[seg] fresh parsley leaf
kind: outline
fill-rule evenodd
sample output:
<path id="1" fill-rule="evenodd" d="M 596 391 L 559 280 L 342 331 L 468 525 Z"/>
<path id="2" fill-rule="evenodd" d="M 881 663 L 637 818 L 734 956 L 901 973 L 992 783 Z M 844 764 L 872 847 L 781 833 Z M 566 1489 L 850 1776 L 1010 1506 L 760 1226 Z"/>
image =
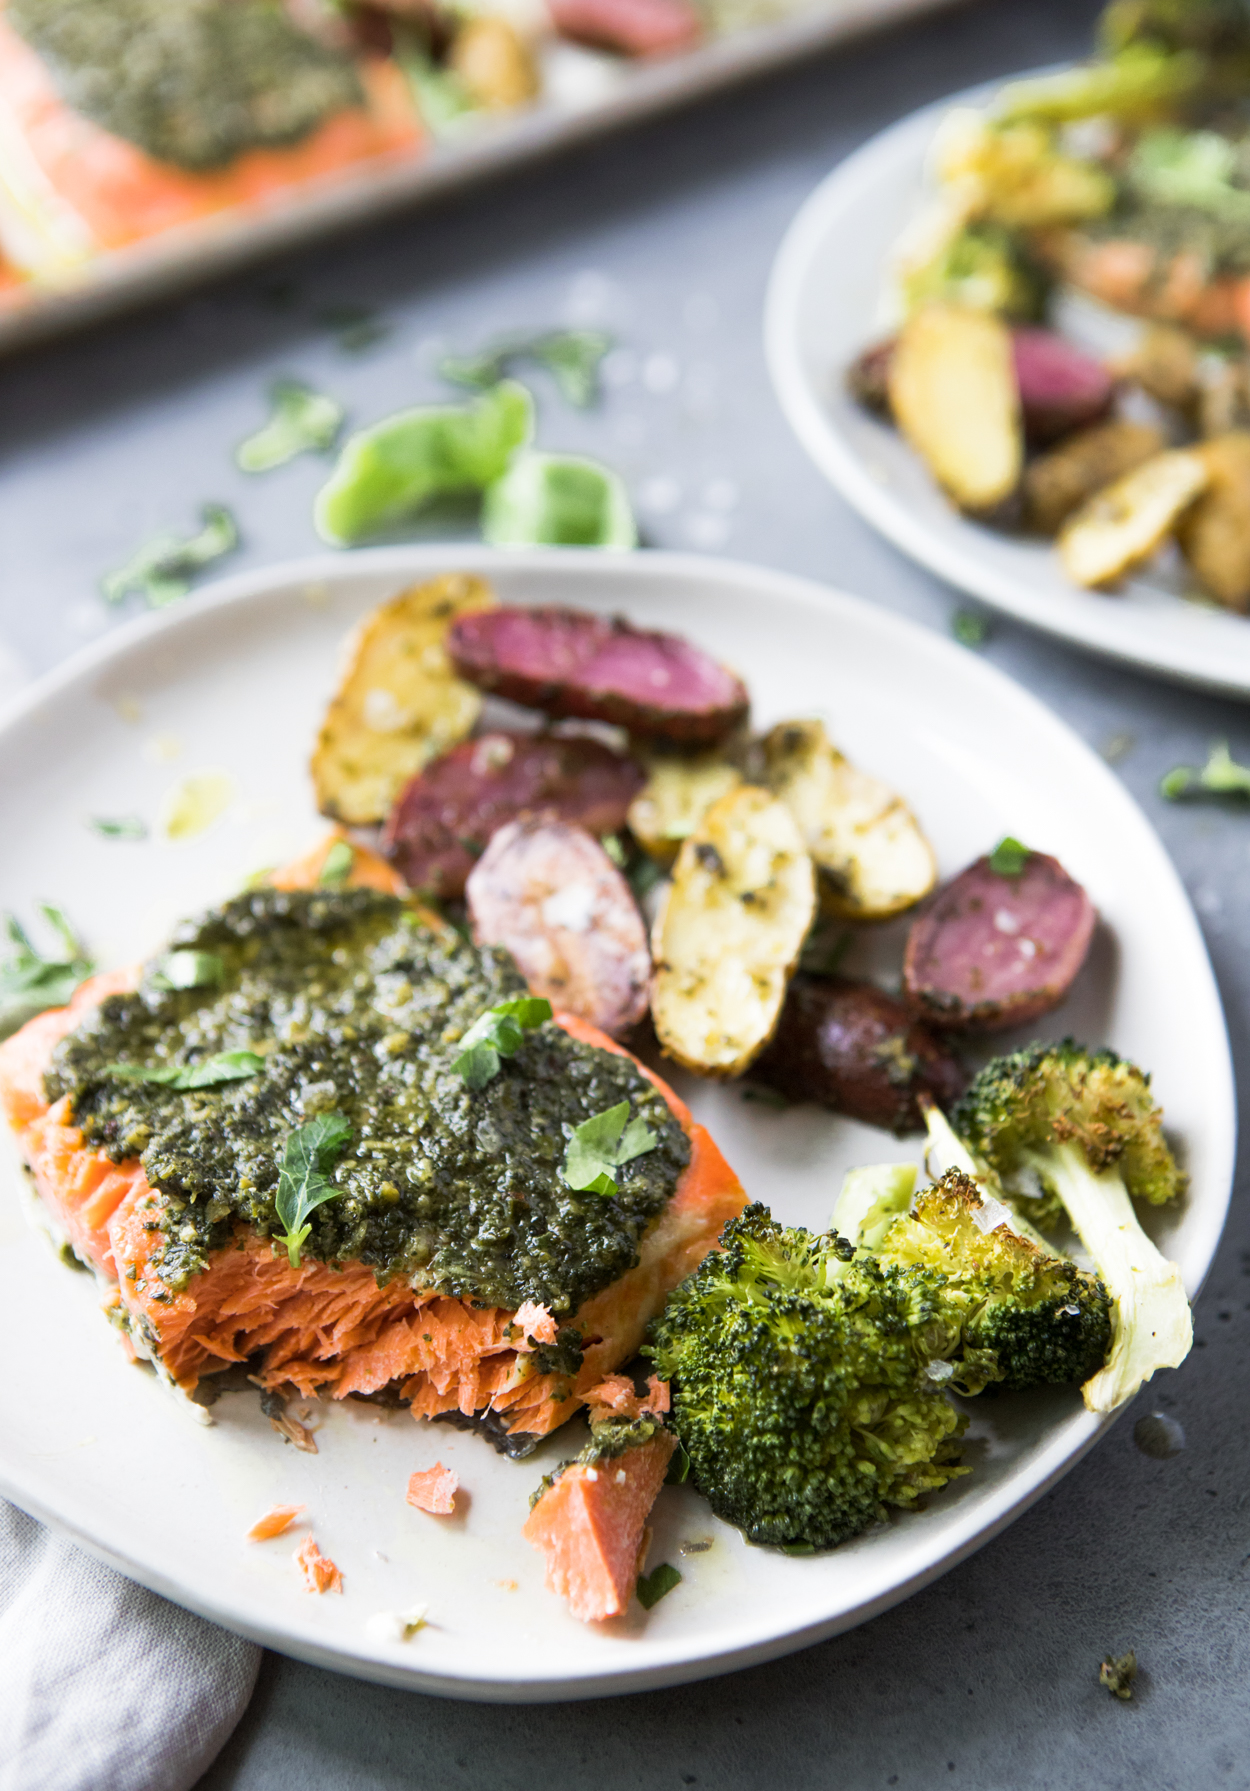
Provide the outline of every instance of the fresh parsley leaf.
<path id="1" fill-rule="evenodd" d="M 691 1459 L 683 1444 L 678 1438 L 665 1478 L 664 1485 L 678 1485 L 686 1483 L 691 1470 Z"/>
<path id="2" fill-rule="evenodd" d="M 215 986 L 223 980 L 225 972 L 224 960 L 218 954 L 190 949 L 179 949 L 165 955 L 152 978 L 153 986 L 163 990 L 178 991 Z"/>
<path id="3" fill-rule="evenodd" d="M 530 334 L 506 335 L 476 355 L 444 357 L 438 364 L 438 373 L 448 382 L 480 390 L 497 383 L 520 361 L 536 362 L 550 371 L 564 400 L 576 408 L 591 408 L 600 396 L 599 370 L 601 362 L 613 345 L 613 339 L 603 332 L 584 330 L 561 330 Z"/>
<path id="4" fill-rule="evenodd" d="M 639 1602 L 645 1610 L 650 1610 L 665 1596 L 681 1583 L 683 1577 L 680 1572 L 668 1563 L 662 1563 L 655 1568 L 651 1574 L 640 1576 L 637 1582 L 636 1591 Z"/>
<path id="5" fill-rule="evenodd" d="M 379 316 L 371 307 L 353 302 L 343 302 L 327 306 L 319 313 L 318 321 L 336 336 L 338 347 L 345 353 L 361 353 L 387 337 L 391 332 L 391 325 Z"/>
<path id="6" fill-rule="evenodd" d="M 521 1045 L 526 1031 L 535 1029 L 552 1017 L 551 1003 L 544 998 L 522 997 L 497 1004 L 488 1009 L 473 1022 L 461 1041 L 461 1051 L 452 1066 L 472 1091 L 488 1084 L 499 1072 L 502 1057 L 514 1055 Z"/>
<path id="7" fill-rule="evenodd" d="M 955 640 L 966 647 L 974 650 L 985 644 L 992 632 L 989 618 L 981 611 L 963 608 L 954 612 L 951 618 L 951 633 Z"/>
<path id="8" fill-rule="evenodd" d="M 1189 796 L 1250 796 L 1250 768 L 1232 759 L 1227 742 L 1216 742 L 1211 747 L 1207 762 L 1201 769 L 1179 766 L 1168 772 L 1160 781 L 1160 793 L 1165 799 L 1174 801 Z"/>
<path id="9" fill-rule="evenodd" d="M 119 568 L 103 577 L 101 589 L 107 601 L 117 603 L 133 591 L 144 596 L 152 608 L 159 608 L 186 595 L 195 574 L 239 545 L 239 535 L 232 513 L 222 505 L 207 502 L 202 508 L 202 526 L 198 533 L 186 539 L 166 532 L 148 540 Z"/>
<path id="10" fill-rule="evenodd" d="M 125 1080 L 142 1083 L 164 1085 L 180 1091 L 192 1090 L 223 1085 L 230 1082 L 249 1078 L 264 1069 L 264 1059 L 251 1051 L 241 1050 L 216 1055 L 199 1064 L 180 1066 L 145 1066 L 120 1062 L 105 1065 L 105 1073 Z"/>
<path id="11" fill-rule="evenodd" d="M 139 817 L 131 815 L 115 817 L 90 816 L 87 825 L 102 838 L 124 840 L 143 840 L 149 835 L 146 823 Z"/>
<path id="12" fill-rule="evenodd" d="M 338 1112 L 319 1115 L 290 1134 L 287 1140 L 275 1200 L 276 1214 L 285 1229 L 276 1239 L 286 1246 L 291 1268 L 298 1268 L 302 1246 L 311 1229 L 310 1216 L 316 1208 L 339 1195 L 341 1191 L 327 1179 L 327 1175 L 353 1132 L 349 1121 Z"/>
<path id="13" fill-rule="evenodd" d="M 11 949 L 0 965 L 0 1038 L 6 1037 L 35 1015 L 50 1008 L 66 1005 L 79 985 L 96 968 L 62 911 L 50 903 L 41 903 L 39 911 L 58 942 L 52 955 L 39 950 L 13 914 L 5 917 L 4 930 Z"/>
<path id="14" fill-rule="evenodd" d="M 347 841 L 337 840 L 329 849 L 323 862 L 318 881 L 320 886 L 332 888 L 341 887 L 350 875 L 353 867 L 355 852 L 353 846 Z"/>
<path id="15" fill-rule="evenodd" d="M 235 460 L 240 469 L 250 474 L 273 469 L 306 452 L 326 452 L 332 447 L 345 417 L 344 407 L 336 400 L 297 382 L 285 380 L 274 383 L 270 393 L 272 413 L 265 425 L 242 442 L 236 450 Z"/>
<path id="16" fill-rule="evenodd" d="M 1030 849 L 1011 836 L 1003 836 L 989 856 L 989 867 L 993 873 L 1001 877 L 1012 879 L 1020 876 L 1032 854 Z"/>
<path id="17" fill-rule="evenodd" d="M 625 1100 L 578 1125 L 568 1140 L 563 1168 L 564 1181 L 576 1191 L 592 1192 L 610 1197 L 618 1191 L 614 1170 L 655 1148 L 659 1138 L 641 1118 L 628 1119 L 631 1104 Z"/>

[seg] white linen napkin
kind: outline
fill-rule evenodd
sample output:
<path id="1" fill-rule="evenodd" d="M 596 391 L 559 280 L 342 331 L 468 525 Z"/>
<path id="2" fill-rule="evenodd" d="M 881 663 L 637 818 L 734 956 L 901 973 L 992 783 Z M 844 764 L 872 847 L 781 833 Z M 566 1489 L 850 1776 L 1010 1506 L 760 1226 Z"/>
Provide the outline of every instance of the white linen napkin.
<path id="1" fill-rule="evenodd" d="M 246 1709 L 258 1671 L 260 1649 L 126 1579 L 0 1499 L 0 1791 L 188 1791 L 206 1771 Z"/>

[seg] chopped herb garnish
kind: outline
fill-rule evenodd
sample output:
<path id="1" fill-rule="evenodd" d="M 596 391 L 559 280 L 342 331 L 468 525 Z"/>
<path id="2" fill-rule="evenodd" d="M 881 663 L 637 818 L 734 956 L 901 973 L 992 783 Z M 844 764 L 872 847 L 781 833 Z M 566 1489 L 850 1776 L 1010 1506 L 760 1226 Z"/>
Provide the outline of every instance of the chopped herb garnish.
<path id="1" fill-rule="evenodd" d="M 1107 1656 L 1099 1665 L 1099 1683 L 1117 1698 L 1127 1701 L 1133 1697 L 1133 1685 L 1139 1669 L 1134 1651 L 1130 1651 L 1120 1657 Z"/>
<path id="2" fill-rule="evenodd" d="M 291 1268 L 299 1267 L 301 1248 L 311 1229 L 310 1215 L 318 1207 L 341 1193 L 326 1177 L 351 1135 L 352 1127 L 343 1114 L 327 1113 L 318 1115 L 288 1136 L 275 1201 L 276 1214 L 286 1230 L 276 1240 L 286 1246 Z"/>
<path id="3" fill-rule="evenodd" d="M 623 550 L 635 549 L 639 537 L 628 494 L 622 479 L 608 467 L 584 457 L 527 451 L 519 453 L 503 475 L 485 491 L 481 520 L 483 538 L 493 546 L 579 546 Z"/>
<path id="4" fill-rule="evenodd" d="M 576 1191 L 591 1192 L 609 1197 L 617 1194 L 618 1186 L 612 1171 L 655 1148 L 658 1138 L 642 1118 L 629 1119 L 630 1103 L 626 1100 L 583 1122 L 572 1132 L 567 1145 L 563 1173 L 566 1183 Z"/>
<path id="5" fill-rule="evenodd" d="M 140 1083 L 164 1085 L 182 1091 L 214 1087 L 249 1078 L 264 1068 L 264 1059 L 252 1051 L 240 1050 L 216 1055 L 199 1064 L 179 1066 L 146 1066 L 124 1063 L 109 1063 L 104 1066 L 104 1073 L 121 1079 Z"/>
<path id="6" fill-rule="evenodd" d="M 601 837 L 601 845 L 615 866 L 623 871 L 628 866 L 628 854 L 618 834 L 608 834 Z"/>
<path id="7" fill-rule="evenodd" d="M 354 864 L 355 850 L 351 844 L 340 839 L 330 847 L 323 862 L 318 882 L 323 887 L 337 888 L 342 886 L 350 875 Z"/>
<path id="8" fill-rule="evenodd" d="M 335 335 L 340 349 L 348 353 L 362 352 L 389 336 L 392 326 L 380 317 L 368 306 L 349 302 L 333 304 L 324 308 L 319 314 L 318 321 Z"/>
<path id="9" fill-rule="evenodd" d="M 271 389 L 272 414 L 268 422 L 239 445 L 235 455 L 236 464 L 245 472 L 258 473 L 275 468 L 306 452 L 325 452 L 332 447 L 345 415 L 344 407 L 335 400 L 298 382 L 278 381 Z"/>
<path id="10" fill-rule="evenodd" d="M 965 608 L 955 611 L 951 618 L 951 634 L 956 641 L 968 648 L 975 649 L 985 644 L 992 631 L 989 618 L 980 611 Z"/>
<path id="11" fill-rule="evenodd" d="M 499 1072 L 502 1057 L 513 1056 L 522 1044 L 525 1032 L 536 1028 L 552 1017 L 551 1003 L 544 998 L 521 997 L 497 1004 L 488 1009 L 473 1022 L 461 1041 L 461 1050 L 452 1067 L 474 1091 L 487 1085 Z"/>
<path id="12" fill-rule="evenodd" d="M 423 121 L 436 139 L 451 134 L 470 120 L 479 108 L 468 86 L 454 69 L 442 66 L 433 60 L 415 32 L 399 30 L 392 24 L 396 58 L 410 83 Z"/>
<path id="13" fill-rule="evenodd" d="M 993 873 L 1001 877 L 1012 879 L 1020 876 L 1032 854 L 1030 849 L 1011 836 L 1003 836 L 989 856 L 989 867 Z"/>
<path id="14" fill-rule="evenodd" d="M 209 503 L 202 507 L 202 527 L 196 535 L 185 539 L 165 532 L 142 544 L 125 564 L 102 579 L 102 591 L 108 602 L 118 602 L 133 591 L 144 596 L 151 607 L 159 608 L 186 595 L 196 574 L 239 544 L 239 534 L 231 512 L 222 505 Z"/>
<path id="15" fill-rule="evenodd" d="M 690 1456 L 682 1443 L 677 1439 L 675 1450 L 670 1460 L 664 1484 L 669 1485 L 685 1484 L 689 1476 L 691 1465 Z"/>
<path id="16" fill-rule="evenodd" d="M 148 838 L 148 827 L 140 817 L 131 815 L 116 817 L 90 816 L 87 825 L 102 838 L 122 840 L 142 840 Z"/>
<path id="17" fill-rule="evenodd" d="M 223 959 L 214 953 L 189 949 L 181 949 L 165 954 L 151 980 L 157 988 L 168 990 L 185 990 L 215 986 L 222 981 L 225 968 Z"/>
<path id="18" fill-rule="evenodd" d="M 446 357 L 438 363 L 438 372 L 446 381 L 479 390 L 497 384 L 518 362 L 529 361 L 542 365 L 552 374 L 562 396 L 574 408 L 589 408 L 599 399 L 599 371 L 602 360 L 614 344 L 612 338 L 602 332 L 576 329 L 506 336 L 476 355 Z"/>
<path id="19" fill-rule="evenodd" d="M 36 1014 L 68 1003 L 78 985 L 93 972 L 95 966 L 62 911 L 51 904 L 41 903 L 39 911 L 58 939 L 59 955 L 44 955 L 12 914 L 5 916 L 4 928 L 11 950 L 0 966 L 0 1037 L 8 1036 Z"/>
<path id="20" fill-rule="evenodd" d="M 1201 769 L 1179 766 L 1166 773 L 1159 785 L 1161 795 L 1168 800 L 1178 800 L 1188 796 L 1250 796 L 1250 769 L 1231 758 L 1227 742 L 1216 742 L 1211 747 L 1207 762 Z"/>
<path id="21" fill-rule="evenodd" d="M 801 953 L 800 968 L 807 973 L 818 976 L 831 977 L 838 975 L 843 960 L 854 942 L 855 936 L 851 930 L 839 926 L 831 930 L 828 925 L 818 922 L 805 942 Z"/>
<path id="22" fill-rule="evenodd" d="M 790 1103 L 786 1096 L 776 1090 L 756 1085 L 746 1085 L 741 1092 L 741 1099 L 745 1102 L 758 1104 L 774 1110 L 788 1110 Z"/>
<path id="23" fill-rule="evenodd" d="M 662 1563 L 649 1574 L 639 1576 L 636 1589 L 638 1600 L 645 1610 L 650 1610 L 665 1596 L 682 1582 L 683 1575 L 669 1563 Z"/>

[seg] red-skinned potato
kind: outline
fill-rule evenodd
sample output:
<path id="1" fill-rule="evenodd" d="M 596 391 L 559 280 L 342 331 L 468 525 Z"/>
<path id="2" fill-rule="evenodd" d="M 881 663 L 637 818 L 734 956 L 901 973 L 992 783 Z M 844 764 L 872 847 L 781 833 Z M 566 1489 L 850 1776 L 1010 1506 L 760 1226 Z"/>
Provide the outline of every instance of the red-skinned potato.
<path id="1" fill-rule="evenodd" d="M 1026 437 L 1030 443 L 1041 447 L 1105 417 L 1112 403 L 1116 382 L 1101 362 L 1048 329 L 1018 328 L 1012 331 L 1012 350 Z"/>
<path id="2" fill-rule="evenodd" d="M 987 856 L 978 860 L 942 889 L 911 926 L 904 961 L 904 992 L 912 1008 L 936 1029 L 994 1031 L 1031 1022 L 1060 1004 L 1086 959 L 1097 916 L 1086 891 L 1049 855 L 1029 851 L 1017 875 L 995 873 Z"/>
<path id="3" fill-rule="evenodd" d="M 408 783 L 392 811 L 383 836 L 383 849 L 411 887 L 444 899 L 459 897 L 477 858 L 498 829 L 523 814 L 540 819 L 569 821 L 597 835 L 617 832 L 624 826 L 628 809 L 646 779 L 641 767 L 597 740 L 582 736 L 495 730 L 451 749 Z"/>
<path id="4" fill-rule="evenodd" d="M 558 717 L 591 719 L 622 726 L 632 733 L 691 743 L 710 743 L 722 738 L 746 718 L 749 698 L 741 678 L 678 635 L 637 629 L 622 618 L 608 618 L 575 609 L 551 606 L 500 608 L 493 626 L 449 629 L 446 648 L 459 676 L 478 688 Z"/>
<path id="5" fill-rule="evenodd" d="M 1022 327 L 1011 330 L 1011 351 L 1026 441 L 1035 446 L 1046 446 L 1077 429 L 1101 420 L 1112 406 L 1116 380 L 1102 363 L 1048 329 Z M 896 341 L 891 337 L 867 348 L 853 361 L 846 375 L 851 395 L 868 410 L 890 417 L 890 369 Z"/>
<path id="6" fill-rule="evenodd" d="M 924 1129 L 918 1100 L 923 1093 L 944 1108 L 961 1095 L 968 1079 L 950 1048 L 915 1017 L 906 1004 L 875 985 L 839 977 L 825 978 L 800 973 L 791 982 L 775 1036 L 748 1075 L 792 1100 L 813 1102 L 858 1120 L 901 1134 Z"/>
<path id="7" fill-rule="evenodd" d="M 475 942 L 506 947 L 533 992 L 615 1037 L 627 1031 L 645 1014 L 651 965 L 644 924 L 629 887 L 598 841 L 582 829 L 562 822 L 514 821 L 498 831 L 468 878 L 465 894 Z"/>

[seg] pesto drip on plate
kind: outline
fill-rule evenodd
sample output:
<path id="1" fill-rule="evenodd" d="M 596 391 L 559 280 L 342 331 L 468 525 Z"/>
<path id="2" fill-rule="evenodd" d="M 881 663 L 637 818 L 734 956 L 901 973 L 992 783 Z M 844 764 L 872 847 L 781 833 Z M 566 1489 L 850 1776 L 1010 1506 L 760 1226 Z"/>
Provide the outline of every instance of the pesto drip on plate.
<path id="1" fill-rule="evenodd" d="M 472 1092 L 454 1068 L 461 1037 L 485 1008 L 526 991 L 507 953 L 432 930 L 401 900 L 368 890 L 289 892 L 264 890 L 241 897 L 175 933 L 169 956 L 146 965 L 138 992 L 110 997 L 59 1045 L 44 1082 L 50 1101 L 66 1095 L 86 1141 L 119 1162 L 139 1157 L 152 1186 L 161 1192 L 159 1273 L 170 1289 L 181 1289 L 241 1222 L 267 1237 L 283 1231 L 274 1204 L 287 1139 L 319 1114 L 342 1114 L 352 1133 L 327 1174 L 337 1193 L 314 1211 L 303 1254 L 331 1263 L 362 1261 L 384 1282 L 398 1274 L 455 1296 L 510 1308 L 535 1299 L 563 1316 L 636 1263 L 641 1234 L 669 1200 L 690 1157 L 687 1139 L 662 1098 L 631 1059 L 573 1040 L 551 1021 L 530 1032 L 488 1085 Z M 657 1133 L 657 1146 L 620 1168 L 615 1196 L 573 1191 L 560 1174 L 568 1138 L 577 1125 L 624 1100 Z M 254 1052 L 263 1061 L 254 1075 L 191 1089 L 110 1074 L 109 1064 L 174 1069 L 237 1052 Z M 170 965 L 194 966 L 212 981 L 193 988 L 171 987 Z"/>
<path id="2" fill-rule="evenodd" d="M 129 140 L 157 160 L 198 171 L 221 167 L 248 150 L 297 143 L 333 114 L 364 103 L 364 92 L 351 61 L 297 29 L 279 0 L 7 0 L 3 16 L 42 58 L 65 103 L 109 132 Z"/>

